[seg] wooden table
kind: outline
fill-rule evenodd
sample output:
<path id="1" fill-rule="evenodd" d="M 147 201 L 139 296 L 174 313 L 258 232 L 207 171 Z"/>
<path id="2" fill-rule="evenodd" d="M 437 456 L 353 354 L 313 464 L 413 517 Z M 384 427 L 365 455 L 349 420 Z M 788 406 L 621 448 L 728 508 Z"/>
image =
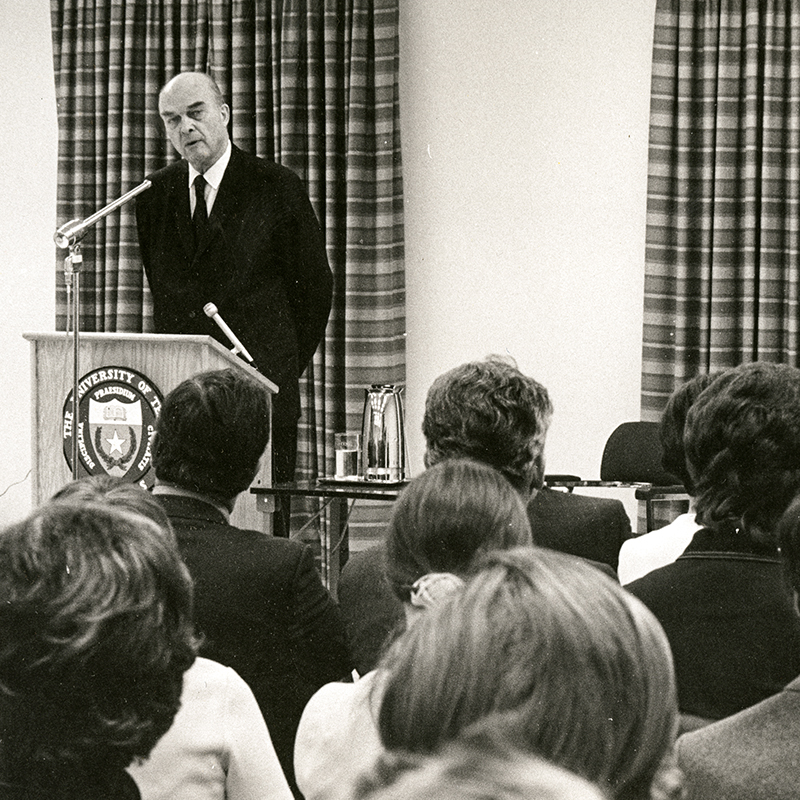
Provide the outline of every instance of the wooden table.
<path id="1" fill-rule="evenodd" d="M 348 548 L 348 501 L 373 500 L 394 501 L 408 482 L 385 483 L 376 481 L 365 482 L 357 481 L 338 482 L 331 479 L 321 479 L 316 481 L 307 481 L 278 484 L 268 487 L 253 487 L 249 490 L 256 495 L 258 504 L 263 504 L 269 512 L 268 498 L 275 498 L 276 512 L 281 500 L 296 497 L 316 497 L 321 499 L 330 510 L 329 526 L 323 520 L 320 526 L 321 572 L 322 580 L 333 596 L 337 594 L 339 572 L 346 558 L 342 559 Z"/>

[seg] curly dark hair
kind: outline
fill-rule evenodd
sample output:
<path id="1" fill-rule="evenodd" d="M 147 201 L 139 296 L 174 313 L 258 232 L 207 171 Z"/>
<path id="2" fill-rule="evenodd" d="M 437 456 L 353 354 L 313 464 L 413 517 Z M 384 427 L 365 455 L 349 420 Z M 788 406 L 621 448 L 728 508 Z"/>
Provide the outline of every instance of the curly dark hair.
<path id="1" fill-rule="evenodd" d="M 544 444 L 553 409 L 549 395 L 545 387 L 523 374 L 510 361 L 494 356 L 485 360 L 466 363 L 439 376 L 429 388 L 422 427 L 427 447 L 425 457 L 426 466 L 431 466 L 447 458 L 456 457 L 469 458 L 489 464 L 502 473 L 525 496 L 534 488 L 541 488 L 544 469 Z"/>
<path id="2" fill-rule="evenodd" d="M 778 539 L 783 565 L 790 584 L 800 596 L 800 495 L 794 499 L 780 519 L 778 526 Z"/>
<path id="3" fill-rule="evenodd" d="M 697 519 L 706 526 L 717 527 L 723 523 L 743 524 L 745 529 L 754 528 L 764 533 L 773 532 L 780 517 L 800 488 L 800 369 L 782 364 L 754 362 L 726 371 L 698 396 L 688 412 L 684 442 L 688 467 L 694 484 Z"/>
<path id="4" fill-rule="evenodd" d="M 270 423 L 270 402 L 268 390 L 254 379 L 237 370 L 227 369 L 198 374 L 182 382 L 167 395 L 162 408 L 152 446 L 153 465 L 157 479 L 228 502 L 249 487 L 257 471 L 260 460 L 269 441 Z"/>
<path id="5" fill-rule="evenodd" d="M 70 794 L 69 789 L 122 770 L 136 758 L 144 758 L 170 726 L 179 706 L 183 676 L 196 657 L 196 642 L 193 631 L 191 578 L 179 555 L 173 534 L 136 511 L 100 503 L 59 501 L 47 503 L 28 518 L 0 532 L 0 775 L 5 783 Z"/>
<path id="6" fill-rule="evenodd" d="M 662 467 L 669 473 L 680 478 L 689 495 L 694 495 L 695 488 L 687 466 L 684 445 L 684 434 L 686 419 L 689 410 L 695 399 L 718 377 L 720 373 L 703 373 L 682 384 L 672 393 L 662 414 L 659 429 L 659 434 L 662 447 Z"/>

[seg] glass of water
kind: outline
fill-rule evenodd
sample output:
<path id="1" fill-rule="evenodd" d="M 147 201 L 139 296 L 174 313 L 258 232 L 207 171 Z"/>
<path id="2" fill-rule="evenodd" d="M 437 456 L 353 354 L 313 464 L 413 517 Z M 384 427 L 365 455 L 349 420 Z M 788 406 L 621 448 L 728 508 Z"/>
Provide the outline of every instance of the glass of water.
<path id="1" fill-rule="evenodd" d="M 334 441 L 335 455 L 335 478 L 340 479 L 360 479 L 360 433 L 336 433 Z"/>

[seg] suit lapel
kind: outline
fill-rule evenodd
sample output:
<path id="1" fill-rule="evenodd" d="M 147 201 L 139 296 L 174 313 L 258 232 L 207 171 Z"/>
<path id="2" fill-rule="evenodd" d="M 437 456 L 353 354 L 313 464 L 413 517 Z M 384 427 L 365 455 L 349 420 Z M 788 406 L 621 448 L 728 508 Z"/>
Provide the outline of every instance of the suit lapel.
<path id="1" fill-rule="evenodd" d="M 223 176 L 216 198 L 209 217 L 209 223 L 205 234 L 200 242 L 194 255 L 195 260 L 205 252 L 216 238 L 222 234 L 228 222 L 238 214 L 250 197 L 252 181 L 251 170 L 242 151 L 233 144 L 231 158 Z M 189 235 L 191 240 L 191 219 L 188 217 Z M 188 191 L 186 203 L 188 208 Z M 189 181 L 187 176 L 184 181 Z"/>
<path id="2" fill-rule="evenodd" d="M 229 220 L 237 215 L 250 196 L 251 174 L 244 155 L 237 147 L 233 145 L 231 158 L 223 176 L 209 219 L 209 226 L 212 238 L 220 233 L 226 226 Z"/>

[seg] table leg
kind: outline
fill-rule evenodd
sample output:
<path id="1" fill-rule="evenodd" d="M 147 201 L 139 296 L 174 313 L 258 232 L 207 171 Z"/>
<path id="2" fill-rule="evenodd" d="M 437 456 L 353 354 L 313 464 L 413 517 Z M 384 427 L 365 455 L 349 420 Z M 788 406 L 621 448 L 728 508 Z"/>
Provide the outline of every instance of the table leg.
<path id="1" fill-rule="evenodd" d="M 329 505 L 330 513 L 328 526 L 322 525 L 322 529 L 328 528 L 325 538 L 326 544 L 323 554 L 323 561 L 325 561 L 326 585 L 334 599 L 337 599 L 338 584 L 341 562 L 341 556 L 342 548 L 348 548 L 346 528 L 348 520 L 347 498 L 334 498 Z M 335 553 L 333 550 L 338 544 L 338 548 Z"/>

